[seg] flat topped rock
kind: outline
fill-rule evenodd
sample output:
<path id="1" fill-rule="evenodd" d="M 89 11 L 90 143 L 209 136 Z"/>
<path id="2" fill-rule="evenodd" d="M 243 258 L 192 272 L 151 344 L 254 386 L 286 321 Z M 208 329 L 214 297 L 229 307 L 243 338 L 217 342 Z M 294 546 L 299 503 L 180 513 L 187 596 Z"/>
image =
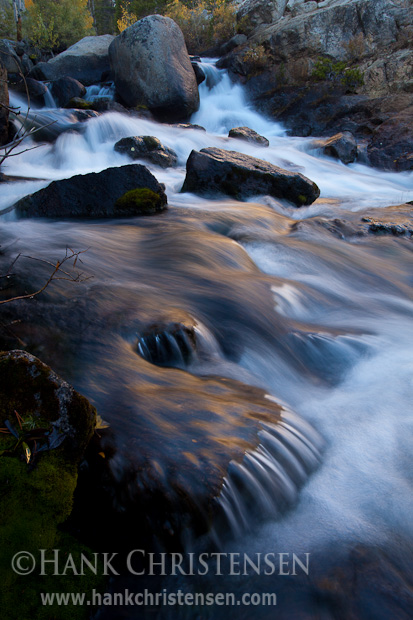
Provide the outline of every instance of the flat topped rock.
<path id="1" fill-rule="evenodd" d="M 240 199 L 255 195 L 263 194 L 290 201 L 298 207 L 311 204 L 320 194 L 320 190 L 316 184 L 300 173 L 288 171 L 263 160 L 234 151 L 228 151 L 216 148 L 204 148 L 200 152 L 192 151 L 188 159 L 186 177 L 181 191 L 207 195 L 225 194 Z"/>
<path id="2" fill-rule="evenodd" d="M 262 136 L 253 130 L 244 126 L 240 127 L 232 128 L 229 132 L 228 137 L 244 140 L 248 142 L 255 143 L 262 146 L 267 147 L 270 145 L 268 139 Z"/>
<path id="3" fill-rule="evenodd" d="M 139 164 L 130 165 L 106 169 L 99 173 L 91 173 L 53 182 L 45 188 L 18 201 L 15 206 L 16 212 L 19 217 L 45 217 L 86 218 L 119 217 L 150 214 L 166 208 L 167 198 L 163 187 L 146 167 Z M 139 196 L 132 196 L 133 200 L 121 200 L 128 192 L 142 190 L 143 194 L 139 202 Z M 153 208 L 148 208 L 148 203 L 152 198 Z"/>

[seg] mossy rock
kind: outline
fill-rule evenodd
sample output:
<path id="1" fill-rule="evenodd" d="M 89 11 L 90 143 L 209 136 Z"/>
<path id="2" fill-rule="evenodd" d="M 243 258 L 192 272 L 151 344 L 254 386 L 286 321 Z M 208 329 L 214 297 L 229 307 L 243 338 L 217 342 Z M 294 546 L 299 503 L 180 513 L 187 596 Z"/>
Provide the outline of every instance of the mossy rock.
<path id="1" fill-rule="evenodd" d="M 58 618 L 62 620 L 87 618 L 88 614 L 83 607 L 41 606 L 40 592 L 90 592 L 92 588 L 100 589 L 103 585 L 102 577 L 91 573 L 79 577 L 70 572 L 65 576 L 40 575 L 40 549 L 46 550 L 46 558 L 53 558 L 53 549 L 58 549 L 62 561 L 58 567 L 64 566 L 69 553 L 78 559 L 81 553 L 90 556 L 92 552 L 59 529 L 71 513 L 79 463 L 96 426 L 96 412 L 89 402 L 38 359 L 23 351 L 0 352 L 0 427 L 5 428 L 8 422 L 21 435 L 26 426 L 35 429 L 54 427 L 60 433 L 62 441 L 57 447 L 41 451 L 28 466 L 25 460 L 24 452 L 11 432 L 0 434 L 0 493 L 2 505 L 0 516 L 0 578 L 2 585 L 2 616 L 10 620 L 28 618 L 35 620 Z M 13 555 L 23 551 L 31 553 L 36 561 L 36 568 L 30 575 L 16 575 L 11 566 Z"/>
<path id="2" fill-rule="evenodd" d="M 166 209 L 166 206 L 162 196 L 148 188 L 140 188 L 128 191 L 116 201 L 115 210 L 120 215 L 125 212 L 129 213 L 134 212 L 141 215 L 150 215 Z"/>
<path id="3" fill-rule="evenodd" d="M 73 109 L 89 110 L 93 110 L 93 102 L 85 100 L 85 99 L 78 97 L 72 97 L 67 103 L 64 107 L 70 109 L 75 108 Z"/>

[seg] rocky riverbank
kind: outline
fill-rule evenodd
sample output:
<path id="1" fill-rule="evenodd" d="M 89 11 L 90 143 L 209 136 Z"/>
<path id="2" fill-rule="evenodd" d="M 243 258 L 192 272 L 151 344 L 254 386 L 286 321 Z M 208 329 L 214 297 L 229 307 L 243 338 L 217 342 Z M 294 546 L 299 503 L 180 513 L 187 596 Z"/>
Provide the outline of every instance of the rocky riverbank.
<path id="1" fill-rule="evenodd" d="M 286 125 L 292 135 L 330 136 L 338 132 L 351 131 L 357 140 L 359 160 L 381 168 L 403 171 L 413 169 L 413 6 L 411 0 L 325 0 L 321 2 L 310 2 L 303 0 L 277 0 L 270 3 L 259 0 L 245 0 L 239 4 L 238 19 L 248 34 L 248 39 L 220 59 L 220 66 L 228 68 L 234 78 L 246 84 L 252 101 L 260 110 Z"/>

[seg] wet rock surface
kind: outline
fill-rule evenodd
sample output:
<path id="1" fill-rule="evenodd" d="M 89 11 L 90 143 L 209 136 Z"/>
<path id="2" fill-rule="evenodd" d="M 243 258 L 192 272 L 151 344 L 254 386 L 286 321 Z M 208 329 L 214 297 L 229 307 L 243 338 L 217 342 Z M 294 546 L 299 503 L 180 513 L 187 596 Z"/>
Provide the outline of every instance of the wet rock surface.
<path id="1" fill-rule="evenodd" d="M 287 200 L 299 207 L 314 202 L 320 193 L 317 185 L 299 173 L 287 171 L 262 160 L 233 151 L 227 151 L 216 148 L 206 148 L 198 152 L 193 150 L 187 162 L 187 172 L 182 192 L 191 192 L 208 195 L 225 194 L 239 198 L 262 194 L 266 194 Z"/>
<path id="2" fill-rule="evenodd" d="M 115 144 L 114 148 L 117 152 L 128 155 L 132 159 L 144 159 L 163 168 L 176 167 L 178 158 L 176 153 L 172 149 L 161 144 L 159 139 L 152 136 L 131 136 L 120 140 Z"/>
<path id="3" fill-rule="evenodd" d="M 139 164 L 113 168 L 109 168 L 99 173 L 92 173 L 84 175 L 78 175 L 68 179 L 53 182 L 45 188 L 18 201 L 15 206 L 18 217 L 90 218 L 131 216 L 141 214 L 143 209 L 138 200 L 119 205 L 117 201 L 123 197 L 127 192 L 134 190 L 146 190 L 157 197 L 156 204 L 154 211 L 163 210 L 167 202 L 164 186 L 160 184 L 147 168 Z M 148 212 L 145 205 L 142 212 Z"/>
<path id="4" fill-rule="evenodd" d="M 236 138 L 260 145 L 265 147 L 269 146 L 269 142 L 267 138 L 258 134 L 258 133 L 251 129 L 247 127 L 237 127 L 230 130 L 228 136 L 232 138 Z"/>

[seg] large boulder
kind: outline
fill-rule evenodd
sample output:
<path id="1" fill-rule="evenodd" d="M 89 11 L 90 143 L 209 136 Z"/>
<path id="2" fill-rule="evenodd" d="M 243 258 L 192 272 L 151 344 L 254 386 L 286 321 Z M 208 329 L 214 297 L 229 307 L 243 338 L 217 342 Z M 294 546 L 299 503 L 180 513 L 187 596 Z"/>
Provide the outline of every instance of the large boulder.
<path id="1" fill-rule="evenodd" d="M 186 177 L 181 191 L 207 195 L 226 194 L 241 199 L 255 195 L 264 194 L 287 200 L 298 206 L 308 205 L 318 198 L 320 191 L 317 185 L 300 173 L 288 171 L 259 159 L 233 151 L 228 151 L 216 148 L 204 148 L 200 152 L 192 151 L 188 160 Z"/>
<path id="2" fill-rule="evenodd" d="M 137 22 L 122 32 L 111 44 L 109 50 L 109 57 L 117 91 L 129 108 L 141 105 L 148 107 L 155 116 L 162 120 L 173 122 L 188 118 L 199 106 L 199 96 L 196 77 L 188 55 L 183 35 L 180 29 L 172 19 L 158 15 L 151 15 Z"/>
<path id="3" fill-rule="evenodd" d="M 7 80 L 7 72 L 4 66 L 0 60 L 0 146 L 7 143 L 8 135 L 8 119 L 9 113 L 7 107 L 4 107 L 9 105 L 9 100 Z"/>
<path id="4" fill-rule="evenodd" d="M 99 36 L 89 36 L 85 37 L 60 54 L 48 61 L 39 63 L 30 71 L 30 76 L 36 79 L 51 81 L 64 77 L 71 77 L 86 85 L 90 85 L 101 81 L 102 73 L 109 71 L 109 63 L 108 50 L 110 45 L 115 38 L 111 35 L 107 34 Z"/>
<path id="5" fill-rule="evenodd" d="M 52 182 L 49 186 L 23 198 L 16 203 L 15 208 L 18 217 L 89 218 L 118 217 L 140 215 L 162 210 L 166 208 L 167 198 L 163 187 L 145 166 L 137 164 L 125 166 L 107 169 L 99 173 L 91 173 L 83 175 L 77 175 L 71 178 Z M 133 190 L 137 193 L 128 201 L 120 201 L 123 197 Z M 151 200 L 154 206 L 152 210 L 148 209 L 148 204 Z"/>
<path id="6" fill-rule="evenodd" d="M 114 145 L 115 151 L 126 154 L 132 159 L 144 159 L 163 168 L 176 167 L 178 159 L 176 152 L 168 147 L 163 146 L 158 138 L 151 136 L 133 136 L 121 139 Z"/>

